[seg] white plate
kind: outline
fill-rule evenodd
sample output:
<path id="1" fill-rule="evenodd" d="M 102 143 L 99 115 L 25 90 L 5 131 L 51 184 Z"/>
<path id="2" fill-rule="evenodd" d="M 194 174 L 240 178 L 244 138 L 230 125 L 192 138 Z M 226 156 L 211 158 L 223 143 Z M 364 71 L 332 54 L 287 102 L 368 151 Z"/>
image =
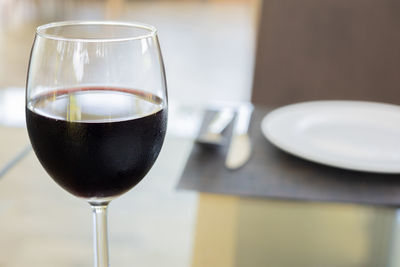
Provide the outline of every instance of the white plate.
<path id="1" fill-rule="evenodd" d="M 353 170 L 384 173 L 400 173 L 400 106 L 373 102 L 351 101 L 314 101 L 289 105 L 275 110 L 266 115 L 261 124 L 263 134 L 277 147 L 287 152 L 305 159 L 331 166 Z"/>

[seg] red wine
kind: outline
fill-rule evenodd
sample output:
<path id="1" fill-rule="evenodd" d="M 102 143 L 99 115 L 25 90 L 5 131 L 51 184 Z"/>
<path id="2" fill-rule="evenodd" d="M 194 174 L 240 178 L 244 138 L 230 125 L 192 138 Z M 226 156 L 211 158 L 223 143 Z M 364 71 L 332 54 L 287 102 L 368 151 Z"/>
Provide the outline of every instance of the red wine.
<path id="1" fill-rule="evenodd" d="M 41 95 L 32 99 L 27 105 L 26 112 L 27 127 L 32 146 L 40 162 L 52 178 L 61 186 L 74 195 L 85 198 L 105 198 L 119 195 L 130 189 L 142 180 L 154 163 L 161 149 L 165 136 L 167 120 L 167 111 L 161 98 L 151 94 L 136 90 L 128 89 L 95 87 L 97 88 L 78 88 L 59 90 Z"/>

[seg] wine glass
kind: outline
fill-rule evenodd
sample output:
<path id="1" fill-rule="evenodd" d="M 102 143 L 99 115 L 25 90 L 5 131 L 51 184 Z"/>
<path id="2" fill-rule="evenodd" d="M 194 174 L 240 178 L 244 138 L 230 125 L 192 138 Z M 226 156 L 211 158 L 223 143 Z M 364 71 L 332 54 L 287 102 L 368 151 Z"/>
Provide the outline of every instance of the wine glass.
<path id="1" fill-rule="evenodd" d="M 107 214 L 107 207 L 111 200 L 124 193 L 139 183 L 151 168 L 159 154 L 165 137 L 167 121 L 167 92 L 164 68 L 156 28 L 140 23 L 94 21 L 71 21 L 52 23 L 38 27 L 32 49 L 29 66 L 26 91 L 26 122 L 30 140 L 37 157 L 48 174 L 65 190 L 89 203 L 93 211 L 95 232 L 94 237 L 95 267 L 108 267 Z"/>

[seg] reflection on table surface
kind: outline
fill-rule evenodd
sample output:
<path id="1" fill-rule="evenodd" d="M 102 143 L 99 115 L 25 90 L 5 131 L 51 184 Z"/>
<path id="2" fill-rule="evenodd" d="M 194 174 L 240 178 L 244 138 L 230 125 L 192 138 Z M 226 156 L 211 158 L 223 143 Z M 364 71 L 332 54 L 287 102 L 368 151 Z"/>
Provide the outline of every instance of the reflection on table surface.
<path id="1" fill-rule="evenodd" d="M 158 161 L 147 177 L 135 188 L 111 203 L 109 211 L 110 266 L 172 266 L 177 267 L 224 266 L 341 266 L 345 267 L 384 266 L 400 266 L 400 232 L 398 215 L 394 208 L 332 203 L 317 203 L 205 194 L 188 191 L 177 191 L 175 187 L 193 145 L 193 135 L 201 117 L 201 112 L 192 106 L 208 102 L 210 91 L 217 100 L 248 100 L 252 60 L 247 52 L 252 46 L 253 10 L 239 1 L 231 5 L 207 1 L 194 4 L 180 3 L 151 6 L 142 3 L 127 11 L 124 18 L 134 17 L 148 22 L 149 15 L 156 14 L 165 56 L 170 91 L 171 109 L 169 132 Z M 0 267 L 41 266 L 92 266 L 92 232 L 90 208 L 85 202 L 70 195 L 53 182 L 40 165 L 33 152 L 27 149 L 29 142 L 20 112 L 7 113 L 1 103 L 11 103 L 23 108 L 23 101 L 19 89 L 0 93 L 0 228 Z M 24 86 L 27 60 L 33 36 L 33 25 L 16 29 L 0 37 L 0 87 Z M 192 105 L 178 106 L 177 102 L 186 103 L 194 91 L 198 102 Z M 231 45 L 225 47 L 223 40 Z M 165 21 L 172 16 L 175 20 Z"/>

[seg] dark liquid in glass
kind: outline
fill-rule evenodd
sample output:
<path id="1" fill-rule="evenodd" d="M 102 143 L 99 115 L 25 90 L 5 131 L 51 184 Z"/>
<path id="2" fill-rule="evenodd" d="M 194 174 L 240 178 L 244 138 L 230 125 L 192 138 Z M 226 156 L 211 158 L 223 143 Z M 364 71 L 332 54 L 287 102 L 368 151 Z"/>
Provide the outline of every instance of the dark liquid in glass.
<path id="1" fill-rule="evenodd" d="M 26 119 L 29 136 L 34 150 L 40 162 L 52 178 L 61 186 L 74 195 L 85 198 L 105 198 L 119 195 L 127 191 L 141 181 L 153 165 L 161 149 L 165 136 L 167 120 L 167 111 L 162 99 L 154 95 L 138 90 L 115 88 L 99 88 L 84 88 L 59 90 L 41 95 L 31 100 L 28 104 L 26 110 Z"/>

